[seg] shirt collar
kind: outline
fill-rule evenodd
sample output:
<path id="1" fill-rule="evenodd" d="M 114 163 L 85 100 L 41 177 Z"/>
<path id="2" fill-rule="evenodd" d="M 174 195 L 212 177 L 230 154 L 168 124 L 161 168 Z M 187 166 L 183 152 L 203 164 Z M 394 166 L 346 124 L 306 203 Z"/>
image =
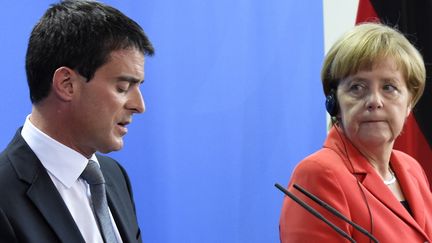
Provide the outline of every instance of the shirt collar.
<path id="1" fill-rule="evenodd" d="M 28 115 L 25 121 L 21 134 L 24 139 L 50 174 L 60 181 L 65 187 L 70 188 L 77 180 L 87 165 L 89 159 L 76 151 L 57 141 L 38 129 L 30 120 L 30 115 Z M 90 159 L 98 162 L 94 153 Z"/>

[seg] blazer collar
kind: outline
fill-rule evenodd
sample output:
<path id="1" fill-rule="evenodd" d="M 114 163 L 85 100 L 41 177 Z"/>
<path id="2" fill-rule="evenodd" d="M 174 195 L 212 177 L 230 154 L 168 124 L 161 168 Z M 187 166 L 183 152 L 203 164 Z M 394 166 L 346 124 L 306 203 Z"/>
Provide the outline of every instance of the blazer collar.
<path id="1" fill-rule="evenodd" d="M 419 191 L 414 189 L 419 187 L 413 176 L 411 168 L 405 163 L 392 151 L 391 157 L 390 161 L 404 195 L 410 206 L 413 212 L 413 217 L 408 212 L 383 182 L 381 178 L 369 162 L 347 138 L 339 128 L 333 127 L 330 131 L 324 146 L 333 150 L 342 158 L 348 169 L 359 181 L 365 190 L 372 194 L 378 200 L 382 203 L 397 216 L 427 237 L 421 227 L 424 227 L 425 221 L 423 200 L 416 200 L 416 198 L 421 198 Z"/>
<path id="2" fill-rule="evenodd" d="M 117 173 L 113 173 L 113 169 L 105 163 L 103 157 L 97 156 L 100 163 L 101 169 L 106 181 L 107 200 L 108 200 L 109 207 L 114 218 L 120 234 L 122 238 L 123 242 L 127 243 L 138 242 L 134 237 L 136 237 L 136 232 L 133 232 L 133 227 L 130 225 L 134 220 L 135 215 L 131 215 L 131 211 L 128 210 L 128 204 L 124 201 L 130 198 L 125 198 L 125 194 L 120 195 L 119 192 L 123 190 L 117 188 L 116 182 L 119 176 Z"/>
<path id="3" fill-rule="evenodd" d="M 130 237 L 134 234 L 130 231 L 130 227 L 128 227 L 127 220 L 123 217 L 129 213 L 123 210 L 125 207 L 121 205 L 121 201 L 119 196 L 116 192 L 111 186 L 107 184 L 106 186 L 108 203 L 111 211 L 116 222 L 116 224 L 123 240 L 123 242 L 127 243 L 132 242 L 136 242 Z"/>
<path id="4" fill-rule="evenodd" d="M 46 220 L 49 225 L 62 241 L 67 242 L 84 242 L 80 232 L 62 199 L 42 164 L 21 136 L 21 129 L 18 129 L 17 133 L 7 148 L 10 161 L 17 174 L 18 178 L 28 184 L 27 196 Z"/>
<path id="5" fill-rule="evenodd" d="M 425 208 L 424 201 L 419 199 L 423 197 L 420 192 L 419 188 L 420 188 L 419 182 L 417 180 L 418 174 L 407 162 L 400 158 L 402 157 L 397 155 L 398 151 L 393 151 L 391 158 L 392 167 L 397 177 L 400 186 L 404 194 L 405 198 L 408 202 L 412 213 L 415 220 L 422 228 L 426 228 L 426 223 Z"/>

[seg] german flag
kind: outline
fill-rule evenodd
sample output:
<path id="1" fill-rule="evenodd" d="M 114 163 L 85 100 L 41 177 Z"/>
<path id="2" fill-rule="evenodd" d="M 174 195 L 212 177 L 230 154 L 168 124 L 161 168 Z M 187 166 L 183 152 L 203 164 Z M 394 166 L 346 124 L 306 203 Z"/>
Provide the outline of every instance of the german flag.
<path id="1" fill-rule="evenodd" d="M 432 92 L 431 84 L 432 80 L 432 0 L 359 0 L 359 4 L 356 21 L 357 24 L 363 22 L 379 22 L 396 28 L 404 34 L 418 49 L 422 53 L 426 66 L 427 75 L 425 91 L 422 97 L 408 118 L 401 136 L 395 141 L 395 149 L 403 151 L 409 154 L 419 161 L 423 167 L 428 177 L 430 183 L 432 183 Z"/>

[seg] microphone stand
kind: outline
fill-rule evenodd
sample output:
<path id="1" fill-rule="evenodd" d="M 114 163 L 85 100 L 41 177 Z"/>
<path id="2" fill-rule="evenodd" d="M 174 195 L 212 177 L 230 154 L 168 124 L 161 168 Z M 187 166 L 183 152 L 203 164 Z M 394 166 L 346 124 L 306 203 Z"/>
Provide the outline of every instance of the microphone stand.
<path id="1" fill-rule="evenodd" d="M 365 235 L 375 243 L 379 243 L 379 241 L 371 234 L 366 230 L 357 224 L 347 218 L 341 213 L 308 191 L 300 186 L 294 183 L 293 187 L 298 190 L 302 193 L 337 217 L 341 219 L 346 222 Z M 299 198 L 293 194 L 277 183 L 274 185 L 285 194 L 309 212 L 324 222 L 342 236 L 347 239 L 351 242 L 357 242 L 351 237 L 344 231 L 332 223 L 317 211 Z"/>
<path id="2" fill-rule="evenodd" d="M 352 238 L 344 231 L 334 224 L 332 223 L 328 220 L 321 214 L 313 208 L 300 199 L 280 185 L 276 183 L 275 186 L 285 194 L 288 196 L 313 215 L 323 221 L 339 234 L 353 243 L 357 242 Z"/>

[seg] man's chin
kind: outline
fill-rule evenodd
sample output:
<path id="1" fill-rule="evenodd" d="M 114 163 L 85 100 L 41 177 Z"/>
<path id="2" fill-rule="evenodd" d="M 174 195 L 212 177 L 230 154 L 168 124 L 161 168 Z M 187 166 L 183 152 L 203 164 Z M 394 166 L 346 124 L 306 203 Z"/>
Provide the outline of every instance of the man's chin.
<path id="1" fill-rule="evenodd" d="M 120 141 L 112 144 L 110 144 L 110 145 L 103 148 L 100 148 L 99 151 L 101 153 L 105 153 L 103 154 L 109 153 L 115 151 L 121 150 L 122 149 L 124 144 L 123 145 L 123 140 Z"/>

